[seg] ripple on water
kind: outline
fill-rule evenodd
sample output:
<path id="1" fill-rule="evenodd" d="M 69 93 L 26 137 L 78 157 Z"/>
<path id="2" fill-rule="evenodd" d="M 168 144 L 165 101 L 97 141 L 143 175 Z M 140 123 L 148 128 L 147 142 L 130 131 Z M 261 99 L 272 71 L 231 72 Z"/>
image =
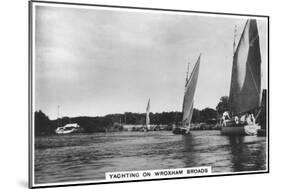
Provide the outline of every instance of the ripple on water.
<path id="1" fill-rule="evenodd" d="M 47 137 L 36 137 L 35 142 L 35 183 L 48 183 L 93 180 L 103 180 L 106 172 L 160 169 L 205 166 L 212 166 L 212 172 L 230 172 L 260 170 L 266 170 L 266 138 L 253 136 L 243 137 L 231 137 L 221 136 L 219 131 L 195 131 L 190 135 L 184 136 L 178 135 L 174 135 L 170 132 L 163 131 L 159 132 L 127 132 L 105 133 L 82 134 L 66 135 L 59 135 Z"/>

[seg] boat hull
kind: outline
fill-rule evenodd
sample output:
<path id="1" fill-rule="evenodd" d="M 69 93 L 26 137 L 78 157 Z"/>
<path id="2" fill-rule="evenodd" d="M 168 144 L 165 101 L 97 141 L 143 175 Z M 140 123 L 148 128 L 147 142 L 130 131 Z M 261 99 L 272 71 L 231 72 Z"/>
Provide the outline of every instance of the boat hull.
<path id="1" fill-rule="evenodd" d="M 221 133 L 222 135 L 239 136 L 253 135 L 257 135 L 257 133 L 260 128 L 260 126 L 258 125 L 247 125 L 241 126 L 243 125 L 239 125 L 237 126 L 226 126 L 221 128 Z"/>
<path id="2" fill-rule="evenodd" d="M 68 134 L 77 132 L 77 130 L 69 130 L 65 131 L 56 131 L 57 134 Z"/>
<path id="3" fill-rule="evenodd" d="M 189 134 L 190 130 L 189 128 L 178 128 L 180 127 L 173 129 L 172 133 L 173 131 L 173 134 L 179 134 L 184 135 Z"/>
<path id="4" fill-rule="evenodd" d="M 73 129 L 69 130 L 61 130 L 55 132 L 58 134 L 65 134 L 76 133 L 80 130 L 76 129 Z"/>

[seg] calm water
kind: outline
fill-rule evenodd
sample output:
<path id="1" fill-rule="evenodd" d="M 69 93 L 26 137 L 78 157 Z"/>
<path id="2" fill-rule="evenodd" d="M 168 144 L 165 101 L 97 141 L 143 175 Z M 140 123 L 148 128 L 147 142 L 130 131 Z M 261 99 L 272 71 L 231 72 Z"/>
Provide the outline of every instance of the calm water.
<path id="1" fill-rule="evenodd" d="M 266 170 L 266 138 L 253 136 L 237 137 L 220 136 L 220 131 L 193 131 L 191 135 L 186 136 L 174 135 L 171 132 L 165 131 L 159 132 L 150 132 L 146 133 L 140 132 L 127 132 L 105 133 L 65 135 L 48 137 L 37 137 L 35 141 L 35 183 L 49 183 L 70 181 L 103 180 L 106 172 L 140 170 L 175 168 L 182 168 L 200 166 L 212 166 L 212 172 L 229 172 L 259 170 Z"/>

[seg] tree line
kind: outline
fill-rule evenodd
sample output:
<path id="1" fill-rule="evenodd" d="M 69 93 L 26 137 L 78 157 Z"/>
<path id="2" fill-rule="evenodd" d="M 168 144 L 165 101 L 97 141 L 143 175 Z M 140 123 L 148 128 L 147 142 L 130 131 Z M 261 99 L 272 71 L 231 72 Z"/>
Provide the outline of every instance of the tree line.
<path id="1" fill-rule="evenodd" d="M 35 135 L 50 135 L 54 134 L 57 127 L 65 125 L 69 123 L 76 123 L 84 130 L 82 131 L 87 133 L 98 132 L 103 132 L 114 127 L 119 127 L 125 124 L 136 125 L 144 125 L 146 120 L 146 113 L 138 113 L 126 112 L 122 114 L 110 114 L 105 116 L 93 117 L 85 117 L 87 116 L 79 117 L 64 117 L 54 120 L 50 120 L 48 116 L 40 110 L 35 112 Z M 151 113 L 149 114 L 150 120 L 150 124 L 155 125 L 163 125 L 180 124 L 182 120 L 182 112 L 172 111 L 173 112 Z M 211 108 L 206 108 L 202 110 L 194 109 L 191 123 L 197 123 L 206 122 L 217 119 L 217 111 Z"/>
<path id="2" fill-rule="evenodd" d="M 89 117 L 85 116 L 81 117 L 65 117 L 53 120 L 50 120 L 48 116 L 40 110 L 35 112 L 34 116 L 35 122 L 35 135 L 50 135 L 54 134 L 57 127 L 65 125 L 69 123 L 77 123 L 81 127 L 83 132 L 87 133 L 98 132 L 104 132 L 111 129 L 117 129 L 122 130 L 122 125 L 126 124 L 135 125 L 144 125 L 146 120 L 146 113 L 138 113 L 126 112 L 122 114 L 111 114 L 103 116 Z M 228 96 L 222 96 L 216 107 L 216 109 L 208 108 L 201 110 L 194 108 L 191 123 L 202 123 L 213 124 L 217 123 L 220 119 L 224 111 L 229 111 L 229 107 Z M 150 120 L 150 124 L 155 125 L 180 125 L 182 120 L 182 112 L 174 111 L 169 112 L 155 113 L 149 113 Z M 264 90 L 262 94 L 262 106 L 261 113 L 257 121 L 257 122 L 261 124 L 262 128 L 265 128 L 266 122 L 266 91 Z"/>

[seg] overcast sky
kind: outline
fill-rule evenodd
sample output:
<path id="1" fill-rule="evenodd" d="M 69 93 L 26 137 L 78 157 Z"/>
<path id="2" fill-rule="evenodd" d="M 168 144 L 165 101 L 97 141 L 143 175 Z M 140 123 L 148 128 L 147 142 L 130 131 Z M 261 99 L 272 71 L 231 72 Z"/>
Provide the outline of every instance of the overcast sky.
<path id="1" fill-rule="evenodd" d="M 194 107 L 200 109 L 208 107 L 215 108 L 221 96 L 229 94 L 232 62 L 234 26 L 237 25 L 238 40 L 247 18 L 188 14 L 178 14 L 156 11 L 140 11 L 123 9 L 87 8 L 36 6 L 35 14 L 35 110 L 41 110 L 53 119 L 57 117 L 57 106 L 60 105 L 60 116 L 91 116 L 104 115 L 112 113 L 137 112 L 144 112 L 149 98 L 151 99 L 150 111 L 154 112 L 173 111 L 181 111 L 187 67 L 187 62 L 191 62 L 190 69 L 192 69 L 200 53 L 202 53 L 199 75 L 194 101 Z M 267 22 L 259 19 L 258 26 L 260 36 L 262 63 L 262 88 L 266 88 L 267 40 Z"/>

